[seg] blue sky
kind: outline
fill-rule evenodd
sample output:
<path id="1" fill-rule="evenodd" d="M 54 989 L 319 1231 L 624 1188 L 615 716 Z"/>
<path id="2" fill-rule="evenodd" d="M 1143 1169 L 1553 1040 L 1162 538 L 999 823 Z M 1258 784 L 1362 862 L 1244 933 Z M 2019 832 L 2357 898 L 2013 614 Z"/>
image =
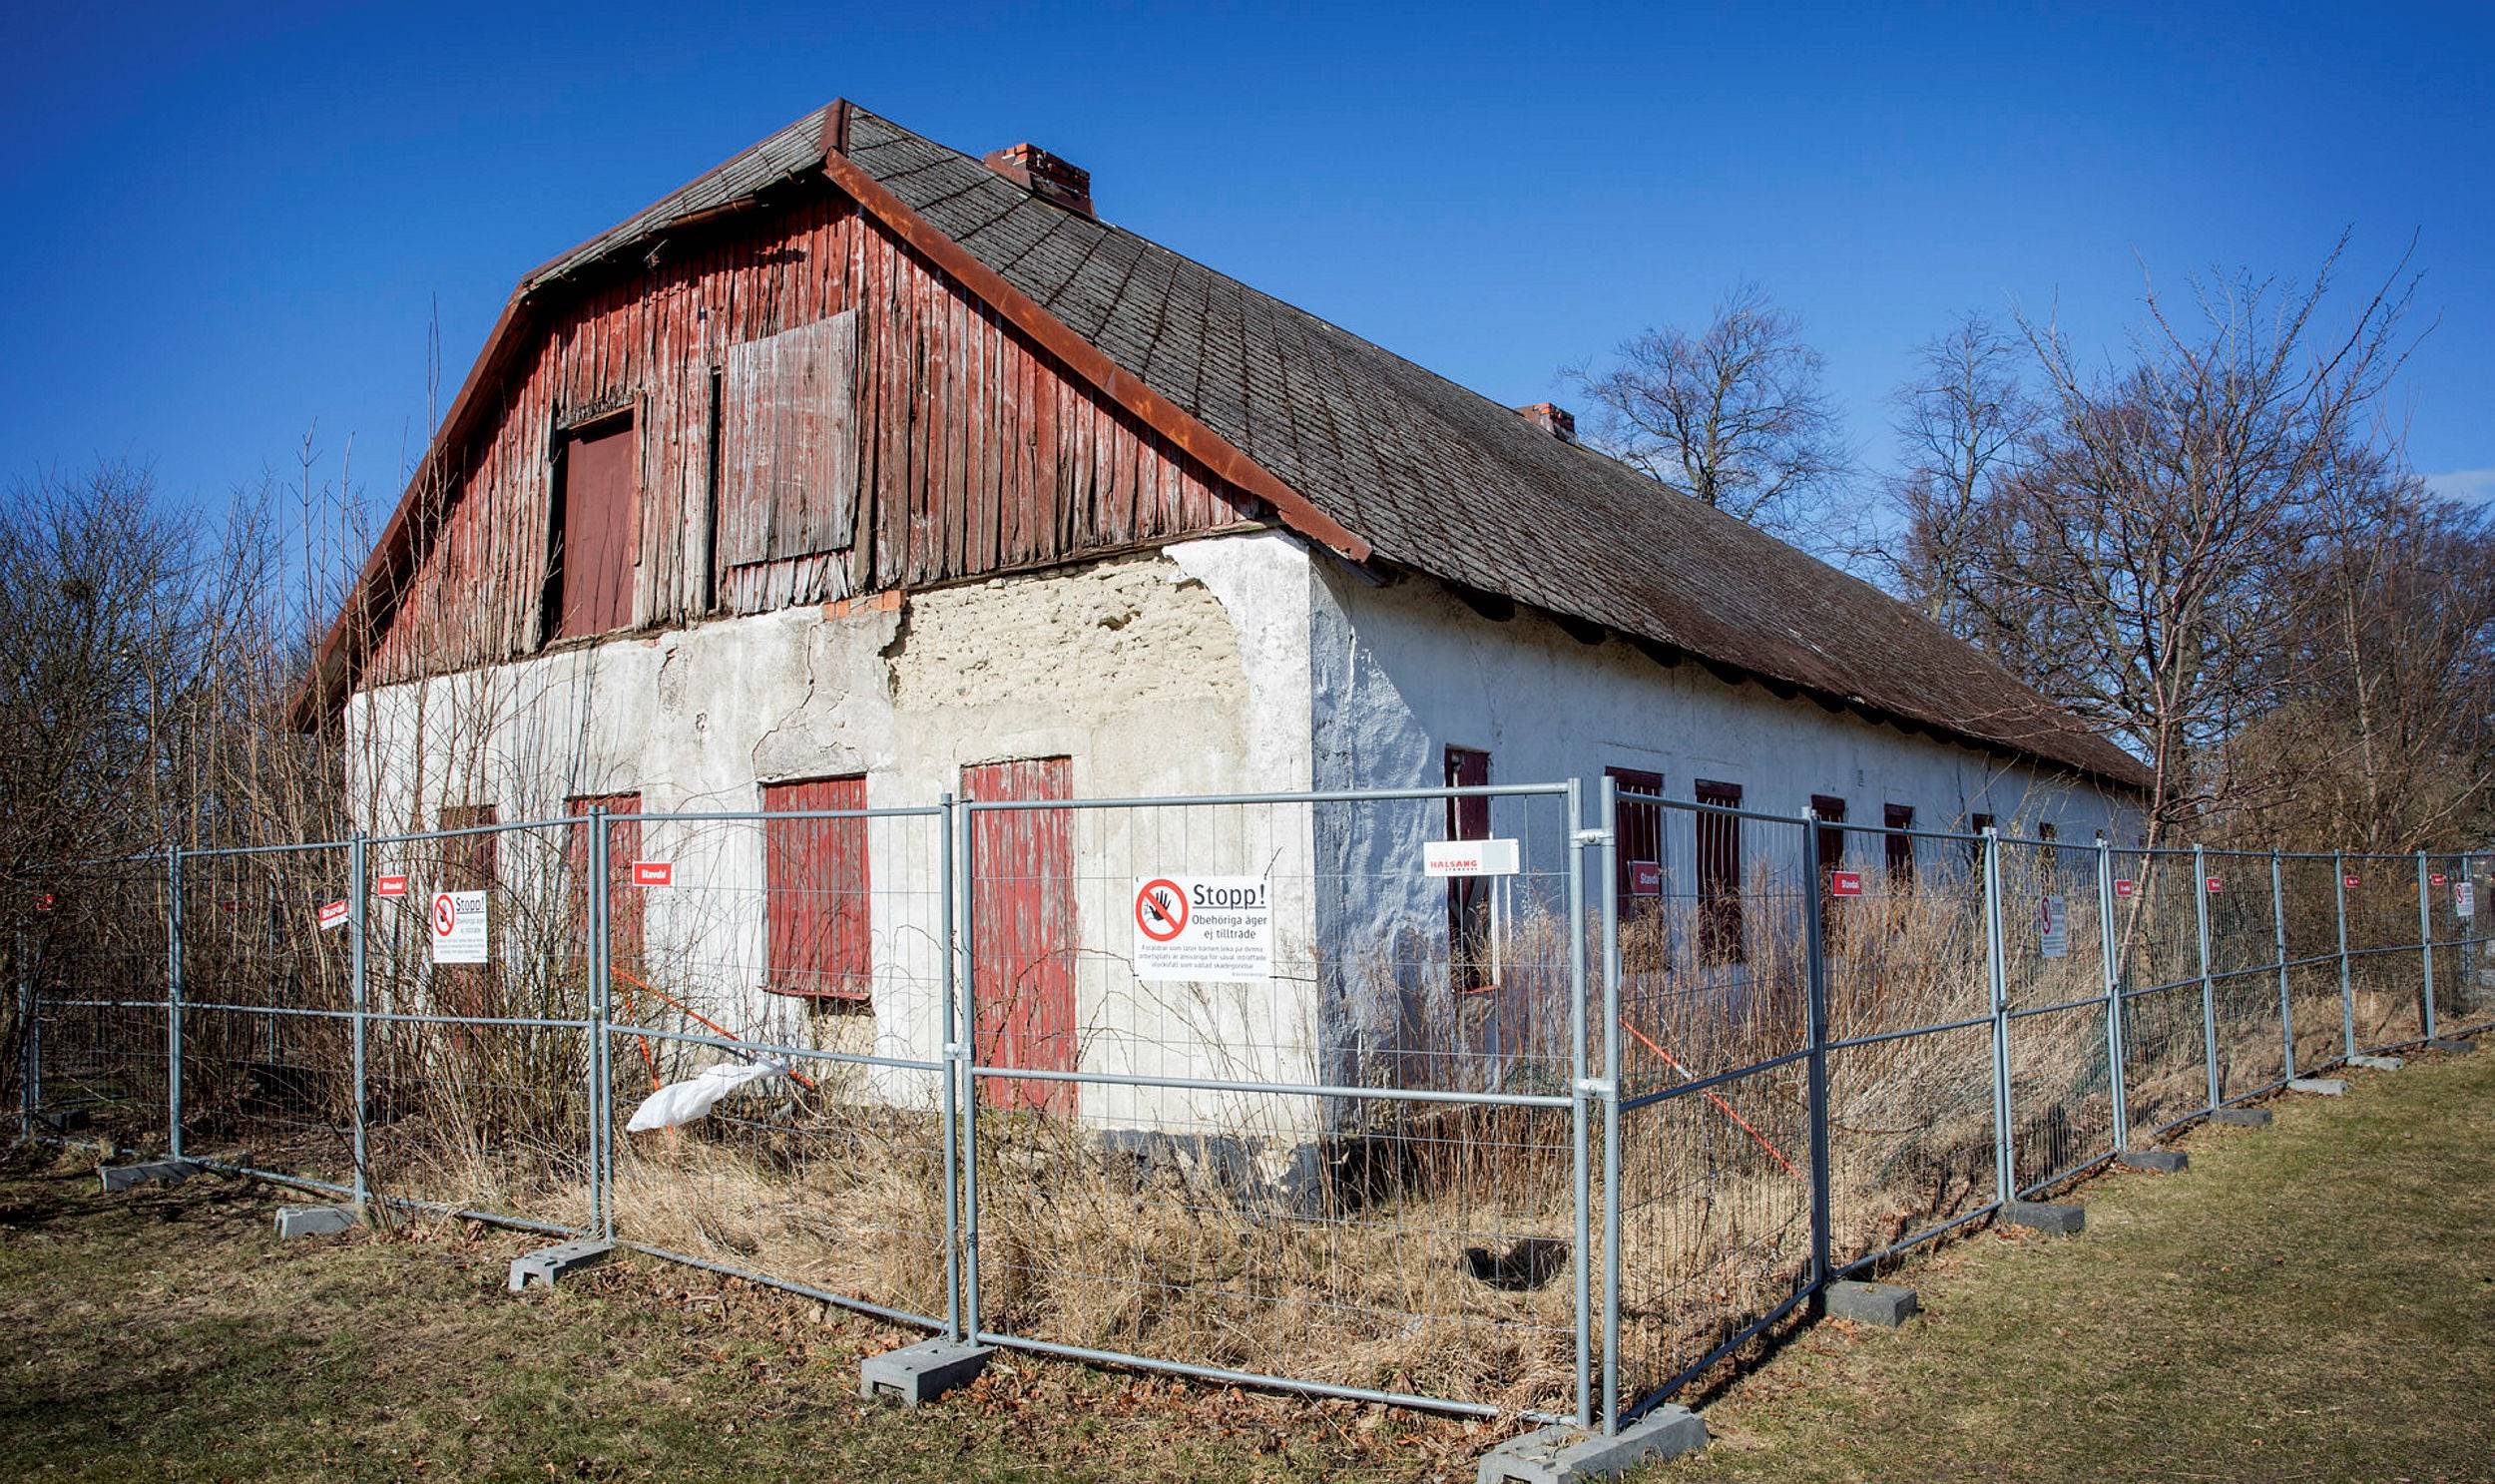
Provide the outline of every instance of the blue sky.
<path id="1" fill-rule="evenodd" d="M 1912 347 L 1967 307 L 2055 312 L 2083 343 L 2114 348 L 2137 310 L 2144 261 L 2167 283 L 2215 265 L 2306 273 L 2342 228 L 2355 229 L 2354 271 L 2379 274 L 2418 234 L 2423 339 L 2395 397 L 2417 467 L 2495 492 L 2495 113 L 2483 96 L 2495 25 L 2485 9 L 2219 6 L 1420 7 L 1399 10 L 649 5 L 440 7 L 398 12 L 294 5 L 20 7 L 0 22 L 0 184 L 12 206 L 0 246 L 0 479 L 110 457 L 150 461 L 169 488 L 210 497 L 291 461 L 307 423 L 331 458 L 351 432 L 358 480 L 386 499 L 426 432 L 426 338 L 437 305 L 447 397 L 519 273 L 830 96 L 843 95 L 974 153 L 1028 138 L 1092 169 L 1102 214 L 1304 306 L 1507 403 L 1565 395 L 1555 373 L 1649 323 L 1696 322 L 1731 284 L 1752 278 L 1803 319 L 1868 465 L 1888 455 L 1886 393 L 1908 370 Z"/>

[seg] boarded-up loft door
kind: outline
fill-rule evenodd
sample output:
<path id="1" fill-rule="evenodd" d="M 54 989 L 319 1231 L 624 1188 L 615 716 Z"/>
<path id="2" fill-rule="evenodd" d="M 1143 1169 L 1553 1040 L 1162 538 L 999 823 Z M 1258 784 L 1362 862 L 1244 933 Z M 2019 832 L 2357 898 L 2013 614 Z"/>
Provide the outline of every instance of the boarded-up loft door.
<path id="1" fill-rule="evenodd" d="M 976 1008 L 974 1056 L 981 1065 L 1048 1071 L 1074 1071 L 1076 1045 L 1074 971 L 1078 942 L 1071 812 L 1060 808 L 979 811 L 972 826 L 972 982 Z M 963 796 L 972 801 L 1057 800 L 1070 797 L 1070 761 L 1066 756 L 977 764 L 963 769 Z M 981 1095 L 993 1107 L 1070 1113 L 1076 1105 L 1074 1084 L 1040 1079 L 982 1078 Z"/>
<path id="2" fill-rule="evenodd" d="M 637 542 L 639 440 L 633 418 L 628 414 L 604 420 L 566 438 L 557 484 L 553 550 L 548 577 L 547 637 L 550 641 L 601 635 L 630 627 L 634 620 Z"/>

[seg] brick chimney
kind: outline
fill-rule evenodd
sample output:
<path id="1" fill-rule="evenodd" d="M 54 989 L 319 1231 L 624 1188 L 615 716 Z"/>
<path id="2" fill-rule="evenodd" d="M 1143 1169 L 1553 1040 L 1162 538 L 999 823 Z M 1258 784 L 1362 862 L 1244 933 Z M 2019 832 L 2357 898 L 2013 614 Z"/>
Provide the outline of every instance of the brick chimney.
<path id="1" fill-rule="evenodd" d="M 1545 402 L 1528 405 L 1514 410 L 1547 432 L 1565 442 L 1575 442 L 1575 421 L 1572 413 L 1556 404 Z"/>
<path id="2" fill-rule="evenodd" d="M 1027 142 L 985 155 L 983 164 L 1036 196 L 1089 217 L 1094 215 L 1089 172 Z"/>

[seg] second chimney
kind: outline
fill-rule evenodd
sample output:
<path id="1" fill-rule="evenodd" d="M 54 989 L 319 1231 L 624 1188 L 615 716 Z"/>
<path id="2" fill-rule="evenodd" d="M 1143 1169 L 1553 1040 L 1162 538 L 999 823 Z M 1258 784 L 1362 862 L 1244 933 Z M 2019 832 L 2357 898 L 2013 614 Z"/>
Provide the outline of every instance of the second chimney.
<path id="1" fill-rule="evenodd" d="M 1560 440 L 1568 442 L 1575 442 L 1575 423 L 1573 415 L 1568 410 L 1550 402 L 1527 405 L 1514 410 Z"/>
<path id="2" fill-rule="evenodd" d="M 988 154 L 983 159 L 983 164 L 1036 196 L 1086 216 L 1094 216 L 1089 172 L 1027 142 Z"/>

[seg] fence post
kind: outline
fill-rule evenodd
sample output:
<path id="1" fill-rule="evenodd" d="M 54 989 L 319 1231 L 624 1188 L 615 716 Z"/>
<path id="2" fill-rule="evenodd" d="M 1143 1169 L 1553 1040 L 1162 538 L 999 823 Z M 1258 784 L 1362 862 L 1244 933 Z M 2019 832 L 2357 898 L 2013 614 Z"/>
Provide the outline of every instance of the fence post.
<path id="1" fill-rule="evenodd" d="M 2347 879 L 2343 851 L 2334 849 L 2333 857 L 2338 973 L 2342 1005 L 2343 1057 L 2351 1060 L 2357 1054 L 2347 929 L 2346 886 Z"/>
<path id="2" fill-rule="evenodd" d="M 2423 981 L 2422 994 L 2422 1034 L 2425 1041 L 2437 1040 L 2433 942 L 2431 934 L 2431 895 L 2428 877 L 2428 856 L 2421 850 L 2416 853 L 2416 875 L 2418 895 L 2418 914 Z"/>
<path id="3" fill-rule="evenodd" d="M 1619 905 L 1618 780 L 1607 774 L 1602 782 L 1600 873 L 1602 885 L 1604 1080 L 1611 1091 L 1605 1100 L 1603 1240 L 1605 1253 L 1603 1309 L 1603 1418 L 1606 1431 L 1616 1430 L 1620 1411 L 1620 1337 L 1622 1178 L 1622 1136 L 1620 1102 L 1621 1027 L 1621 967 L 1618 911 Z"/>
<path id="4" fill-rule="evenodd" d="M 2282 1040 L 2282 1068 L 2284 1079 L 2293 1080 L 2296 1076 L 2286 929 L 2280 852 L 2274 848 L 2270 853 L 2269 868 L 2273 902 L 2273 928 Z"/>
<path id="5" fill-rule="evenodd" d="M 2011 1132 L 2011 1098 L 2008 1036 L 2006 954 L 2001 895 L 2000 840 L 1997 829 L 1988 825 L 1984 830 L 1984 906 L 1992 1036 L 1996 1203 L 2005 1206 L 2016 1198 L 2014 1154 Z"/>
<path id="6" fill-rule="evenodd" d="M 939 908 L 938 940 L 942 957 L 938 1043 L 940 1065 L 944 1231 L 947 1295 L 947 1334 L 957 1342 L 964 1339 L 961 1283 L 959 1094 L 952 1054 L 958 999 L 958 966 L 955 950 L 955 917 L 956 863 L 954 850 L 957 809 L 956 797 L 949 789 L 940 795 L 938 860 Z"/>
<path id="7" fill-rule="evenodd" d="M 955 821 L 959 832 L 955 847 L 958 899 L 954 920 L 959 942 L 959 1017 L 953 1029 L 957 1038 L 944 1048 L 948 1076 L 960 1085 L 963 1208 L 961 1226 L 964 1336 L 971 1344 L 979 1343 L 979 1211 L 978 1174 L 976 1054 L 975 807 L 958 808 Z"/>
<path id="8" fill-rule="evenodd" d="M 2121 974 L 2115 935 L 2115 899 L 2111 841 L 2101 830 L 2097 836 L 2097 884 L 2100 926 L 2101 967 L 2106 995 L 2111 1107 L 2114 1130 L 2113 1148 L 2118 1155 L 2129 1148 L 2126 1076 L 2126 1048 Z"/>
<path id="9" fill-rule="evenodd" d="M 608 962 L 610 915 L 610 848 L 606 806 L 592 805 L 589 819 L 588 946 L 589 1092 L 591 1225 L 602 1239 L 612 1241 L 614 1235 L 612 1204 L 611 1123 L 607 1102 L 613 1093 L 607 1065 L 610 983 Z"/>
<path id="10" fill-rule="evenodd" d="M 168 847 L 168 881 L 169 897 L 167 954 L 169 1092 L 169 1158 L 181 1160 L 184 1154 L 182 1104 L 183 1087 L 182 944 L 183 902 L 181 850 L 177 843 Z"/>
<path id="11" fill-rule="evenodd" d="M 1603 1090 L 1589 1078 L 1587 1047 L 1587 989 L 1584 935 L 1583 882 L 1589 836 L 1583 826 L 1582 781 L 1573 775 L 1567 781 L 1566 805 L 1569 864 L 1565 892 L 1569 937 L 1571 1060 L 1571 1117 L 1573 1157 L 1576 1412 L 1578 1426 L 1591 1428 L 1595 1420 L 1593 1377 L 1591 1245 L 1591 1162 L 1588 1099 Z M 1606 1411 L 1602 1422 L 1607 1433 L 1614 1429 L 1614 1418 Z"/>
<path id="12" fill-rule="evenodd" d="M 2204 846 L 2197 842 L 2192 846 L 2196 889 L 2198 965 L 2204 1015 L 2204 1042 L 2209 1112 L 2214 1113 L 2221 1106 L 2222 1098 L 2212 965 L 2212 939 L 2206 854 Z"/>
<path id="13" fill-rule="evenodd" d="M 350 1024 L 351 1059 L 352 1201 L 360 1209 L 369 1199 L 366 1092 L 367 1082 L 367 975 L 368 851 L 366 833 L 357 827 L 349 841 Z"/>
<path id="14" fill-rule="evenodd" d="M 1826 1058 L 1827 1026 L 1827 994 L 1824 949 L 1823 863 L 1819 859 L 1816 808 L 1805 808 L 1802 827 L 1804 872 L 1802 886 L 1804 899 L 1808 1094 L 1811 1190 L 1811 1287 L 1822 1292 L 1831 1278 L 1831 1202 L 1829 1156 L 1829 1118 Z"/>

